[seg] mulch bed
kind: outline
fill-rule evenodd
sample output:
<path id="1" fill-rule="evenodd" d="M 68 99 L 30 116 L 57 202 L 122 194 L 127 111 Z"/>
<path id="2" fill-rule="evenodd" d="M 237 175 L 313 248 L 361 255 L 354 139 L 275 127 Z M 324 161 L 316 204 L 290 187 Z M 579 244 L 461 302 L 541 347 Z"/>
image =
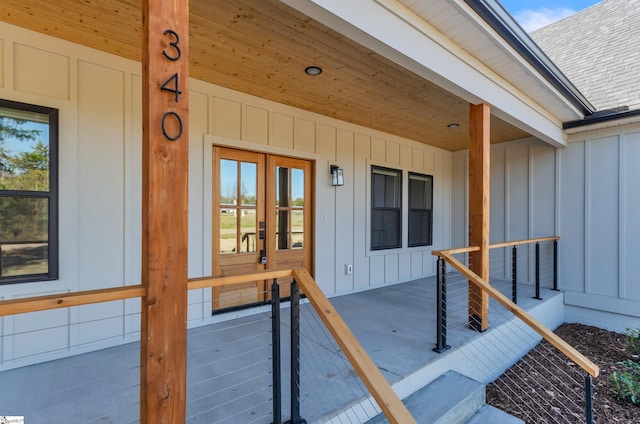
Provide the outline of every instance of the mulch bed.
<path id="1" fill-rule="evenodd" d="M 573 390 L 584 397 L 584 373 L 574 364 L 565 358 L 560 365 L 564 370 L 543 366 L 551 350 L 556 350 L 544 340 L 518 363 L 508 370 L 494 382 L 487 386 L 487 403 L 523 419 L 527 424 L 552 422 L 585 423 L 584 408 L 584 399 L 575 400 L 579 404 L 574 406 L 569 414 L 561 402 L 567 402 L 567 398 L 563 398 L 562 393 Z M 571 345 L 600 367 L 600 375 L 593 380 L 594 392 L 594 421 L 598 424 L 640 424 L 640 407 L 613 399 L 613 388 L 609 377 L 613 371 L 620 371 L 624 368 L 617 363 L 630 357 L 625 348 L 625 335 L 579 324 L 563 324 L 555 332 Z M 558 374 L 566 372 L 577 377 L 572 384 L 573 388 L 561 388 L 558 383 Z M 528 409 L 533 407 L 534 411 L 526 416 L 522 412 L 523 407 L 517 405 L 515 401 L 525 401 Z M 535 381 L 535 388 L 518 383 L 521 379 Z"/>

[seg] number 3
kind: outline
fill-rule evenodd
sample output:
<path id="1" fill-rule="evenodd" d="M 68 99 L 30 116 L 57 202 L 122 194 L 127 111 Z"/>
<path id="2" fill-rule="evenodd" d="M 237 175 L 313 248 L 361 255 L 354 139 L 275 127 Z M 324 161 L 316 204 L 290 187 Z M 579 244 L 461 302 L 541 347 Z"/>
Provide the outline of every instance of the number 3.
<path id="1" fill-rule="evenodd" d="M 162 53 L 164 57 L 171 61 L 176 61 L 180 59 L 181 55 L 181 51 L 178 45 L 179 41 L 179 37 L 177 33 L 170 29 L 164 31 L 163 36 L 168 34 L 172 36 L 174 40 L 168 44 L 175 50 L 175 55 L 170 55 L 163 49 Z"/>

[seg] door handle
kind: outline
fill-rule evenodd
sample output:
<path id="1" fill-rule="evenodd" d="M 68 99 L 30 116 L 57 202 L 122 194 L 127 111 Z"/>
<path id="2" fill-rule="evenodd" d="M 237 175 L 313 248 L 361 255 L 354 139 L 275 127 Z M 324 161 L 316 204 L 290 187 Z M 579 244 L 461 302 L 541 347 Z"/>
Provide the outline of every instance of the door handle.
<path id="1" fill-rule="evenodd" d="M 263 248 L 260 252 L 260 259 L 259 263 L 262 265 L 266 265 L 267 263 L 266 250 L 266 236 L 265 223 L 266 222 L 263 221 L 259 222 L 259 239 L 263 241 Z"/>

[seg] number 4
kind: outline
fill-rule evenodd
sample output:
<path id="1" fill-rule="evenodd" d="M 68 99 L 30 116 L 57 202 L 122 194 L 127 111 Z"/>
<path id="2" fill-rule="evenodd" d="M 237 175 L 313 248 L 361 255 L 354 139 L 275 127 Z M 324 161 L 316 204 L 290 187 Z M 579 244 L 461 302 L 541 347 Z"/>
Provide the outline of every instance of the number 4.
<path id="1" fill-rule="evenodd" d="M 179 100 L 179 95 L 183 93 L 179 90 L 178 77 L 178 73 L 174 73 L 161 87 L 162 92 L 163 91 L 167 91 L 175 94 L 175 102 L 177 103 Z"/>

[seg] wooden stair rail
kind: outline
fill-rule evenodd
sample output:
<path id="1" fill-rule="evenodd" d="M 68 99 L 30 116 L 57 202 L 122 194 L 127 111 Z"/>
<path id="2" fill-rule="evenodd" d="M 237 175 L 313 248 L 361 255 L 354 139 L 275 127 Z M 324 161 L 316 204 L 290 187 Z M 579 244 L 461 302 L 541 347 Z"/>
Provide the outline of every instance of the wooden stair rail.
<path id="1" fill-rule="evenodd" d="M 585 371 L 593 377 L 599 376 L 599 367 L 558 336 L 528 313 L 510 300 L 484 280 L 477 275 L 446 251 L 433 251 L 433 255 L 440 256 L 475 285 L 487 293 L 495 299 L 508 310 L 518 317 L 545 339 Z"/>
<path id="2" fill-rule="evenodd" d="M 416 422 L 405 406 L 393 390 L 379 370 L 352 333 L 306 269 L 295 269 L 293 273 L 295 280 L 300 286 L 302 290 L 351 363 L 382 410 L 389 422 L 393 424 L 410 424 Z"/>

